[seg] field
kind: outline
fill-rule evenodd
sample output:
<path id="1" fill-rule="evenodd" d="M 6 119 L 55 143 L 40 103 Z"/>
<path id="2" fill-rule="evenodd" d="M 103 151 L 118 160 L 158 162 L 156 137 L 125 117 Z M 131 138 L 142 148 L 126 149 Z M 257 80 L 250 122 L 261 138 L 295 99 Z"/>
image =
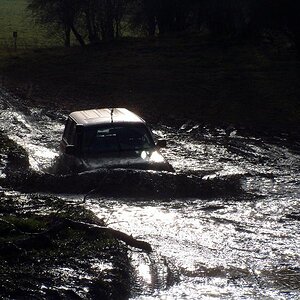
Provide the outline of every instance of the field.
<path id="1" fill-rule="evenodd" d="M 281 130 L 288 129 L 298 133 L 300 121 L 299 83 L 300 63 L 294 54 L 286 51 L 279 52 L 273 47 L 248 43 L 241 43 L 209 40 L 196 36 L 183 36 L 181 37 L 149 39 L 130 39 L 83 49 L 79 47 L 20 51 L 0 55 L 0 72 L 2 76 L 2 84 L 27 101 L 29 105 L 40 106 L 52 106 L 71 109 L 111 106 L 127 107 L 154 122 L 183 119 L 193 119 L 202 122 L 225 124 L 235 124 Z"/>
<path id="2" fill-rule="evenodd" d="M 281 130 L 285 128 L 297 132 L 300 124 L 300 88 L 299 83 L 300 63 L 293 49 L 260 42 L 229 41 L 194 35 L 187 36 L 183 35 L 178 36 L 150 39 L 128 38 L 109 44 L 103 43 L 96 47 L 72 47 L 68 49 L 62 48 L 62 41 L 49 35 L 42 27 L 34 24 L 26 10 L 27 0 L 0 0 L 0 83 L 27 101 L 29 105 L 37 105 L 80 108 L 111 106 L 124 106 L 130 108 L 155 122 L 168 119 L 195 119 L 199 121 L 226 124 L 235 124 Z M 18 50 L 14 52 L 12 32 L 18 31 Z"/>
<path id="3" fill-rule="evenodd" d="M 31 19 L 30 14 L 26 9 L 27 5 L 27 0 L 0 0 L 0 48 L 13 48 L 14 46 L 13 32 L 17 32 L 18 35 L 17 40 L 17 44 L 18 48 L 33 48 L 42 47 L 57 46 L 62 42 L 58 38 L 50 37 L 49 36 L 48 32 L 39 25 L 34 24 L 33 20 Z"/>

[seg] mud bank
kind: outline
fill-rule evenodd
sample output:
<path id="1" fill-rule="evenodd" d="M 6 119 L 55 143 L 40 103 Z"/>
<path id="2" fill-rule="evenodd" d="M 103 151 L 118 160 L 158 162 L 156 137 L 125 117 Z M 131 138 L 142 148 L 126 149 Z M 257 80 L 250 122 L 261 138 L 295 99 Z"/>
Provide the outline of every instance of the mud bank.
<path id="1" fill-rule="evenodd" d="M 0 298 L 11 299 L 29 298 L 40 299 L 127 299 L 129 296 L 132 276 L 127 246 L 106 231 L 97 232 L 89 226 L 100 226 L 105 228 L 104 221 L 97 218 L 94 214 L 75 203 L 67 203 L 58 197 L 33 194 L 21 194 L 4 189 L 2 184 L 0 191 L 0 292 Z M 7 180 L 7 174 L 22 172 L 29 169 L 28 156 L 24 150 L 0 132 L 0 160 L 1 180 Z M 80 221 L 81 226 L 70 226 L 70 224 L 79 224 Z"/>
<path id="2" fill-rule="evenodd" d="M 242 175 L 212 176 L 201 176 L 187 175 L 163 172 L 118 169 L 112 170 L 106 170 L 104 169 L 77 174 L 63 175 L 55 175 L 32 171 L 24 172 L 12 172 L 8 174 L 6 179 L 2 180 L 2 185 L 24 192 L 39 192 L 79 194 L 83 194 L 91 192 L 102 195 L 109 196 L 154 198 L 172 199 L 178 197 L 182 198 L 197 197 L 207 198 L 221 196 L 235 196 L 244 194 L 240 181 Z"/>
<path id="3" fill-rule="evenodd" d="M 58 299 L 128 299 L 130 288 L 130 263 L 127 256 L 127 248 L 117 240 L 107 234 L 97 235 L 91 231 L 75 229 L 63 224 L 65 219 L 84 222 L 92 222 L 97 225 L 104 226 L 103 222 L 96 218 L 89 212 L 77 206 L 66 204 L 56 197 L 33 195 L 17 195 L 9 193 L 1 193 L 0 210 L 0 230 L 1 234 L 0 245 L 1 268 L 0 285 L 0 296 L 6 299 L 32 298 L 37 299 L 53 298 Z"/>
<path id="4" fill-rule="evenodd" d="M 29 161 L 28 156 L 25 150 L 10 139 L 4 134 L 0 131 L 0 178 L 3 178 L 2 179 L 6 177 L 5 173 L 9 172 L 11 170 L 17 171 L 28 170 L 29 168 Z"/>

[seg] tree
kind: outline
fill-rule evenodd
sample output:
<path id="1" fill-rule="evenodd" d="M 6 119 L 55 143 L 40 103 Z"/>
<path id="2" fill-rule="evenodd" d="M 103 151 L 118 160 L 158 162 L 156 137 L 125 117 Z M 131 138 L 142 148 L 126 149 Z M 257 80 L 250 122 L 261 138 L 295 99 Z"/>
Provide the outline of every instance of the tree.
<path id="1" fill-rule="evenodd" d="M 84 47 L 85 43 L 82 37 L 76 28 L 76 22 L 80 13 L 82 5 L 82 0 L 28 0 L 28 8 L 32 13 L 33 18 L 38 22 L 45 25 L 49 28 L 56 30 L 54 31 L 60 30 L 64 32 L 64 40 L 65 46 L 70 47 L 70 33 L 72 32 L 80 44 Z"/>
<path id="2" fill-rule="evenodd" d="M 85 18 L 89 41 L 93 44 L 98 42 L 101 40 L 111 40 L 117 38 L 121 35 L 121 22 L 124 16 L 126 10 L 127 4 L 131 1 L 121 0 L 86 0 L 83 12 Z"/>
<path id="3" fill-rule="evenodd" d="M 129 24 L 131 25 L 131 29 L 140 33 L 145 33 L 149 36 L 154 36 L 156 32 L 157 28 L 156 11 L 157 11 L 156 6 L 157 0 L 135 0 L 131 3 L 129 10 Z"/>
<path id="4" fill-rule="evenodd" d="M 291 35 L 291 37 L 294 42 L 299 55 L 300 55 L 300 21 L 299 17 L 300 13 L 300 2 L 297 0 L 286 0 L 285 7 L 283 10 L 284 12 L 284 25 L 285 23 L 288 31 Z"/>
<path id="5" fill-rule="evenodd" d="M 152 36 L 156 33 L 163 35 L 186 30 L 190 25 L 188 21 L 193 11 L 194 6 L 197 4 L 198 0 L 188 0 L 184 1 L 178 0 L 139 0 L 135 2 L 135 9 L 132 16 L 131 21 L 133 25 L 137 27 L 140 26 L 145 29 L 150 36 Z"/>
<path id="6" fill-rule="evenodd" d="M 126 10 L 127 4 L 133 0 L 28 0 L 29 4 L 28 7 L 36 21 L 47 26 L 55 31 L 64 31 L 65 46 L 70 46 L 70 33 L 72 32 L 80 44 L 84 47 L 85 43 L 83 36 L 86 36 L 91 44 L 97 43 L 101 40 L 111 40 L 121 35 L 121 23 Z M 78 28 L 84 33 L 80 35 Z"/>
<path id="7" fill-rule="evenodd" d="M 272 31 L 276 30 L 283 34 L 287 34 L 289 38 L 293 41 L 298 52 L 300 55 L 300 21 L 299 17 L 300 13 L 300 0 L 279 0 L 275 1 L 269 0 L 255 0 L 252 8 L 251 23 L 252 28 L 255 28 L 256 32 L 260 33 L 266 29 Z"/>

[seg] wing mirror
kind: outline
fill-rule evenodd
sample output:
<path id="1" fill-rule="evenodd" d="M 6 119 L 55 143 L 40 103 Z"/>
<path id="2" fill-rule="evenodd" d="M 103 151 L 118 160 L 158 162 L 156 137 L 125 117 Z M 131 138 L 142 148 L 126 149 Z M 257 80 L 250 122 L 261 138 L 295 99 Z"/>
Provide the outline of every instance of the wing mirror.
<path id="1" fill-rule="evenodd" d="M 73 145 L 67 145 L 65 149 L 65 153 L 69 155 L 75 155 L 76 153 L 76 147 Z"/>
<path id="2" fill-rule="evenodd" d="M 167 146 L 167 141 L 163 139 L 158 139 L 156 145 L 157 147 L 162 148 L 166 148 Z"/>

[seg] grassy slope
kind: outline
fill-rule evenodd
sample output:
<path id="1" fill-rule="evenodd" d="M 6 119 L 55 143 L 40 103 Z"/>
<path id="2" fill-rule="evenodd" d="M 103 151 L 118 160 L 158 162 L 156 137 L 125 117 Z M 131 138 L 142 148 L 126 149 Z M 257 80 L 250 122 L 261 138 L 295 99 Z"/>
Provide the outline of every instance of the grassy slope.
<path id="1" fill-rule="evenodd" d="M 62 43 L 57 38 L 53 38 L 49 39 L 47 31 L 34 24 L 34 23 L 31 19 L 29 14 L 26 10 L 27 4 L 27 0 L 0 0 L 0 48 L 5 48 L 13 46 L 13 39 L 12 35 L 14 31 L 18 31 L 18 36 L 17 43 L 18 47 L 22 48 L 43 47 L 57 45 Z"/>
<path id="2" fill-rule="evenodd" d="M 247 44 L 231 44 L 204 40 L 197 37 L 180 37 L 154 40 L 137 40 L 117 42 L 113 45 L 103 45 L 97 48 L 88 48 L 84 50 L 80 48 L 43 50 L 1 54 L 0 59 L 0 71 L 4 76 L 3 83 L 32 103 L 45 106 L 54 104 L 68 110 L 83 108 L 110 106 L 126 106 L 156 122 L 161 118 L 191 118 L 206 122 L 237 123 L 253 126 L 282 127 L 293 127 L 300 124 L 300 91 L 299 80 L 300 62 L 288 56 L 275 54 L 269 49 Z"/>

